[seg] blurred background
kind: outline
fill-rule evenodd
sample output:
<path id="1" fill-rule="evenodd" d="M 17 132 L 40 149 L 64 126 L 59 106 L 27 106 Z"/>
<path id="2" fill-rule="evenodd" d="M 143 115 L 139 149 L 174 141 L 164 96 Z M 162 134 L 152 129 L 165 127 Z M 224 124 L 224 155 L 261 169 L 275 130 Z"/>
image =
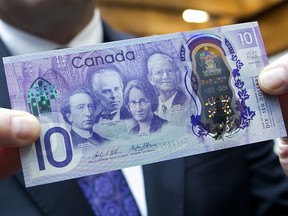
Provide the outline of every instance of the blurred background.
<path id="1" fill-rule="evenodd" d="M 282 54 L 288 52 L 288 0 L 99 0 L 101 13 L 104 20 L 117 30 L 133 34 L 137 36 L 148 36 L 152 35 L 186 31 L 195 30 L 251 21 L 258 21 L 268 55 L 272 61 L 277 56 Z"/>

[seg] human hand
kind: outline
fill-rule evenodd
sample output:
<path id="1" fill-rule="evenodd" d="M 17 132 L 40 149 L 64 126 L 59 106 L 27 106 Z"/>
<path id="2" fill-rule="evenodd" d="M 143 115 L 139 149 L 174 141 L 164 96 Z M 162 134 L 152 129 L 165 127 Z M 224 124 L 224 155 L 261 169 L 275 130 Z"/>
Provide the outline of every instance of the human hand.
<path id="1" fill-rule="evenodd" d="M 288 53 L 274 62 L 263 69 L 259 76 L 259 84 L 262 90 L 267 93 L 273 95 L 278 95 L 286 127 L 286 132 L 288 128 Z M 279 159 L 285 173 L 288 175 L 288 137 L 284 137 L 286 138 L 281 138 L 281 141 L 279 145 Z"/>
<path id="2" fill-rule="evenodd" d="M 17 171 L 20 167 L 19 147 L 25 146 L 33 143 L 38 137 L 40 133 L 40 125 L 36 117 L 28 113 L 21 111 L 12 110 L 0 108 L 0 180 L 11 175 Z"/>

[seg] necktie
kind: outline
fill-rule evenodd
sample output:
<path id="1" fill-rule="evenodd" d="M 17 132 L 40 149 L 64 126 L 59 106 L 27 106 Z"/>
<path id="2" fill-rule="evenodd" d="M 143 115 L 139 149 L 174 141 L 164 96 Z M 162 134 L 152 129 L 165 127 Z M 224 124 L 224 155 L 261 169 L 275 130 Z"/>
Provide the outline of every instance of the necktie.
<path id="1" fill-rule="evenodd" d="M 163 104 L 161 107 L 162 111 L 160 116 L 159 114 L 159 116 L 165 119 L 167 119 L 167 107 Z"/>
<path id="2" fill-rule="evenodd" d="M 99 116 L 103 119 L 109 120 L 113 120 L 113 119 L 115 116 L 117 112 L 110 114 L 104 113 Z"/>
<path id="3" fill-rule="evenodd" d="M 92 208 L 96 216 L 140 216 L 140 213 L 134 198 L 125 179 L 120 169 L 115 171 L 108 172 L 100 174 L 84 177 L 78 179 L 78 183 L 83 192 L 85 196 Z"/>
<path id="4" fill-rule="evenodd" d="M 163 113 L 166 113 L 167 109 L 167 108 L 163 103 L 162 108 Z"/>

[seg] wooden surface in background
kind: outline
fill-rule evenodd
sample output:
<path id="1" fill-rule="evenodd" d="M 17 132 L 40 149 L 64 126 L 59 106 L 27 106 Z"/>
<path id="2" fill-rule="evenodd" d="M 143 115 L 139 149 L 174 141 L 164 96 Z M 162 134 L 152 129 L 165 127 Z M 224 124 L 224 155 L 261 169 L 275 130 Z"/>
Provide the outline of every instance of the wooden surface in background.
<path id="1" fill-rule="evenodd" d="M 139 36 L 147 36 L 151 35 L 187 31 L 214 27 L 223 25 L 227 25 L 241 22 L 258 21 L 266 48 L 269 56 L 288 49 L 288 41 L 287 37 L 288 27 L 288 0 L 203 0 L 199 1 L 185 0 L 99 0 L 100 8 L 102 16 L 111 26 L 119 30 Z M 186 23 L 182 18 L 182 13 L 186 8 L 204 10 L 210 13 L 211 19 L 209 22 L 200 24 L 192 23 Z"/>

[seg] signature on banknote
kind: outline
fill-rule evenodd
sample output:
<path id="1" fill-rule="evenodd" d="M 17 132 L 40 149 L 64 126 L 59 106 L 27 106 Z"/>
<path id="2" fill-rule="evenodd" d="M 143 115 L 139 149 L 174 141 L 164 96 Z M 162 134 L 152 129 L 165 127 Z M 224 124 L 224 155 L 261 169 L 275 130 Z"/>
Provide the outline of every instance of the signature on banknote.
<path id="1" fill-rule="evenodd" d="M 94 155 L 93 155 L 91 159 L 94 161 L 99 160 L 104 160 L 104 159 L 108 160 L 110 157 L 110 159 L 119 156 L 117 155 L 122 155 L 122 152 L 120 151 L 120 147 L 117 147 L 113 149 L 109 149 L 105 151 L 101 151 L 97 150 Z"/>

